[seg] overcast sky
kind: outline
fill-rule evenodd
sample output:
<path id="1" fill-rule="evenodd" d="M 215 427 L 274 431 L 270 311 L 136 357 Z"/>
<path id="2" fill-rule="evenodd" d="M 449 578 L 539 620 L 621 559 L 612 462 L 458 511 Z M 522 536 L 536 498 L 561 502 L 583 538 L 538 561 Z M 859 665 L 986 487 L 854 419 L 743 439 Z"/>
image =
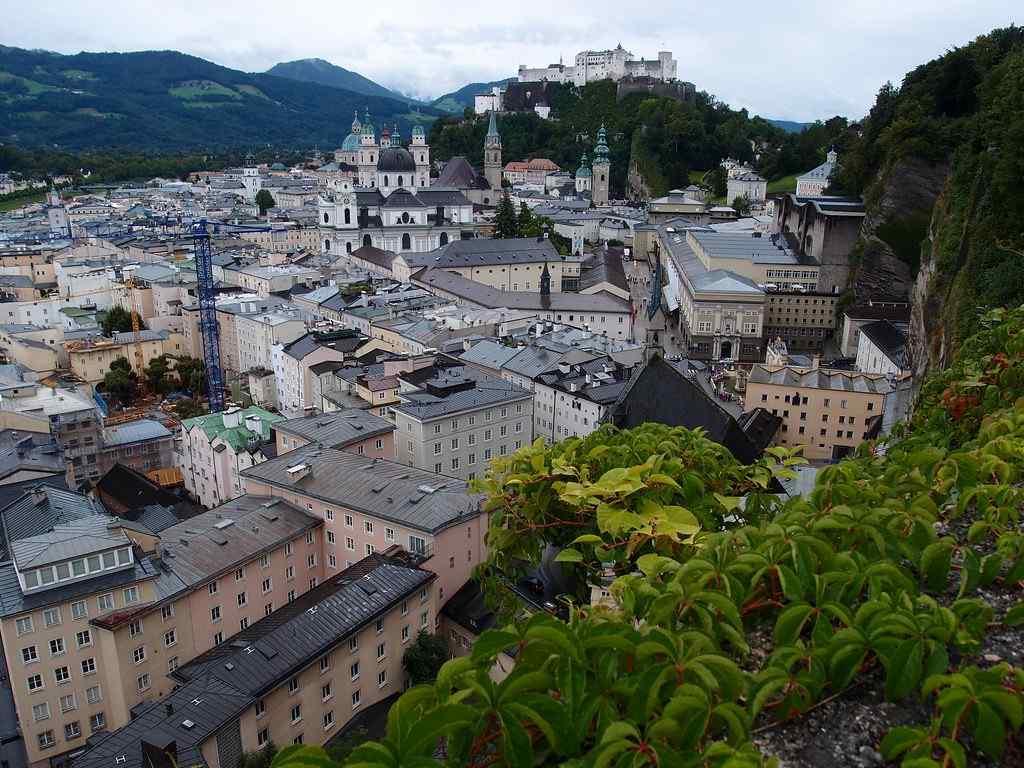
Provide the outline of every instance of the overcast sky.
<path id="1" fill-rule="evenodd" d="M 0 0 L 1 44 L 62 52 L 176 49 L 245 71 L 264 71 L 279 61 L 318 57 L 360 73 L 388 87 L 419 97 L 434 97 L 471 82 L 514 76 L 519 64 L 538 66 L 564 59 L 568 64 L 579 50 L 611 48 L 620 43 L 639 57 L 654 57 L 659 49 L 672 51 L 678 61 L 678 75 L 732 105 L 768 117 L 806 121 L 841 114 L 858 118 L 869 108 L 880 85 L 888 80 L 898 83 L 909 69 L 998 26 L 1024 22 L 1021 0 L 850 0 L 822 3 L 811 0 L 765 2 L 689 0 L 498 0 L 385 0 L 378 2 L 315 0 L 270 3 L 262 0 L 45 0 L 33 3 Z"/>

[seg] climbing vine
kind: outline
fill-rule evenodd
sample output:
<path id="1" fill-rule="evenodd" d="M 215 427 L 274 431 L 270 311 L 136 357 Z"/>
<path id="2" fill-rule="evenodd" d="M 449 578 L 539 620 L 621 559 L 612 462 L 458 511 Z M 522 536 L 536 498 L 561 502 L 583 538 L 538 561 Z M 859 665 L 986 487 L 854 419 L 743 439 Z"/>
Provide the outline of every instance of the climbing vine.
<path id="1" fill-rule="evenodd" d="M 983 331 L 964 345 L 959 363 L 925 384 L 912 424 L 894 441 L 864 445 L 854 457 L 820 471 L 812 493 L 783 501 L 777 484 L 802 462 L 789 451 L 774 451 L 760 463 L 745 467 L 698 433 L 650 425 L 625 433 L 606 428 L 588 438 L 526 449 L 495 466 L 484 484 L 491 498 L 490 555 L 479 576 L 504 609 L 512 600 L 505 586 L 552 546 L 584 586 L 598 576 L 610 577 L 613 602 L 589 605 L 581 593 L 567 620 L 510 612 L 502 627 L 482 633 L 469 655 L 445 663 L 433 684 L 412 687 L 390 710 L 385 737 L 356 748 L 345 763 L 350 768 L 461 766 L 526 768 L 542 764 L 626 768 L 657 765 L 750 768 L 777 764 L 753 745 L 753 731 L 795 718 L 859 685 L 879 684 L 890 701 L 919 697 L 934 711 L 929 721 L 892 729 L 878 745 L 884 757 L 910 768 L 961 768 L 976 751 L 998 760 L 1019 736 L 1024 718 L 1024 670 L 988 661 L 982 652 L 987 632 L 1024 624 L 1024 603 L 998 615 L 979 589 L 1018 590 L 1024 577 L 1024 536 L 1020 528 L 1024 475 L 1024 307 L 987 314 Z M 293 747 L 279 753 L 274 766 L 328 765 L 316 747 Z M 514 657 L 514 669 L 502 680 L 492 673 L 500 653 Z"/>

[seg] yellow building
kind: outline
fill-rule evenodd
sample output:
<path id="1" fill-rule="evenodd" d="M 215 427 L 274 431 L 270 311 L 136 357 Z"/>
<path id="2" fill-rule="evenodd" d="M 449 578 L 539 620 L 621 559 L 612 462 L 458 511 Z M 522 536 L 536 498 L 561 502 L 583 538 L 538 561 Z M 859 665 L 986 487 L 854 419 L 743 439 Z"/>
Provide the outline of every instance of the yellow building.
<path id="1" fill-rule="evenodd" d="M 782 423 L 775 438 L 775 444 L 789 447 L 804 446 L 803 455 L 812 461 L 833 461 L 848 455 L 863 441 L 877 435 L 880 428 L 887 395 L 892 388 L 885 376 L 830 369 L 754 365 L 747 382 L 745 405 L 748 410 L 760 407 L 781 418 Z"/>

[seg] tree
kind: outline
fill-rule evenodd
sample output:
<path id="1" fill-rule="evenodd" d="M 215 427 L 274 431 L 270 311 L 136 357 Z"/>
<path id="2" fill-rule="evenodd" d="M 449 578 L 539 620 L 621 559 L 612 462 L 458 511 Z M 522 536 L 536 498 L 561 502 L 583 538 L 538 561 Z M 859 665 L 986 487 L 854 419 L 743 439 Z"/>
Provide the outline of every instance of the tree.
<path id="1" fill-rule="evenodd" d="M 716 166 L 707 176 L 711 191 L 713 197 L 720 198 L 724 198 L 727 194 L 727 175 L 725 170 L 720 166 Z"/>
<path id="2" fill-rule="evenodd" d="M 543 231 L 543 224 L 539 217 L 534 215 L 525 202 L 521 202 L 520 208 L 517 219 L 517 237 L 537 237 L 541 235 Z"/>
<path id="3" fill-rule="evenodd" d="M 161 394 L 165 394 L 175 389 L 175 375 L 171 367 L 168 355 L 161 355 L 152 359 L 144 371 L 145 378 L 150 391 Z"/>
<path id="4" fill-rule="evenodd" d="M 182 420 L 202 415 L 208 412 L 199 400 L 194 398 L 181 400 L 174 404 L 172 407 L 177 417 Z"/>
<path id="5" fill-rule="evenodd" d="M 123 407 L 128 407 L 135 399 L 138 393 L 137 375 L 132 371 L 129 361 L 123 357 L 119 357 L 112 362 L 108 371 L 105 375 L 101 385 L 102 391 L 106 393 L 111 401 L 119 403 Z"/>
<path id="6" fill-rule="evenodd" d="M 494 233 L 494 237 L 498 239 L 506 239 L 518 237 L 518 222 L 515 210 L 507 191 L 503 196 L 497 207 L 494 225 L 495 229 Z"/>
<path id="7" fill-rule="evenodd" d="M 203 361 L 190 356 L 176 357 L 174 369 L 182 386 L 190 392 L 194 399 L 205 393 L 206 383 L 205 365 Z"/>
<path id="8" fill-rule="evenodd" d="M 441 636 L 429 633 L 425 630 L 421 630 L 418 634 L 415 641 L 407 648 L 403 656 L 403 667 L 414 685 L 432 682 L 449 655 L 447 644 Z"/>
<path id="9" fill-rule="evenodd" d="M 732 206 L 739 216 L 745 216 L 749 215 L 751 207 L 750 197 L 744 194 L 736 197 L 732 202 Z"/>
<path id="10" fill-rule="evenodd" d="M 117 332 L 127 332 L 133 330 L 131 312 L 120 305 L 114 305 L 100 318 L 100 327 L 104 336 L 110 337 Z M 146 325 L 140 316 L 139 320 L 140 330 L 145 329 Z"/>
<path id="11" fill-rule="evenodd" d="M 260 189 L 257 193 L 255 201 L 259 208 L 261 216 L 266 214 L 269 209 L 275 207 L 276 203 L 273 197 L 269 191 L 265 189 Z"/>

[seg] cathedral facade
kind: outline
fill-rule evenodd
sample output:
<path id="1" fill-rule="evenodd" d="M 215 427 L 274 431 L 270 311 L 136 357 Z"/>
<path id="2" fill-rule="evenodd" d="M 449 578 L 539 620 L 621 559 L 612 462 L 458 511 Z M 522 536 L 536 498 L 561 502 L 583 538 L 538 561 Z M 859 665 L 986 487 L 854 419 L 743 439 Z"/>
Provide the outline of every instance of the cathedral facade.
<path id="1" fill-rule="evenodd" d="M 368 113 L 361 122 L 356 115 L 351 132 L 335 153 L 336 161 L 358 168 L 357 182 L 343 180 L 321 196 L 318 209 L 322 246 L 324 253 L 345 254 L 362 247 L 369 246 L 398 253 L 431 251 L 456 239 L 475 237 L 472 204 L 460 191 L 448 188 L 431 188 L 430 153 L 422 127 L 414 126 L 410 143 L 404 147 L 397 128 L 382 128 L 379 143 Z"/>

